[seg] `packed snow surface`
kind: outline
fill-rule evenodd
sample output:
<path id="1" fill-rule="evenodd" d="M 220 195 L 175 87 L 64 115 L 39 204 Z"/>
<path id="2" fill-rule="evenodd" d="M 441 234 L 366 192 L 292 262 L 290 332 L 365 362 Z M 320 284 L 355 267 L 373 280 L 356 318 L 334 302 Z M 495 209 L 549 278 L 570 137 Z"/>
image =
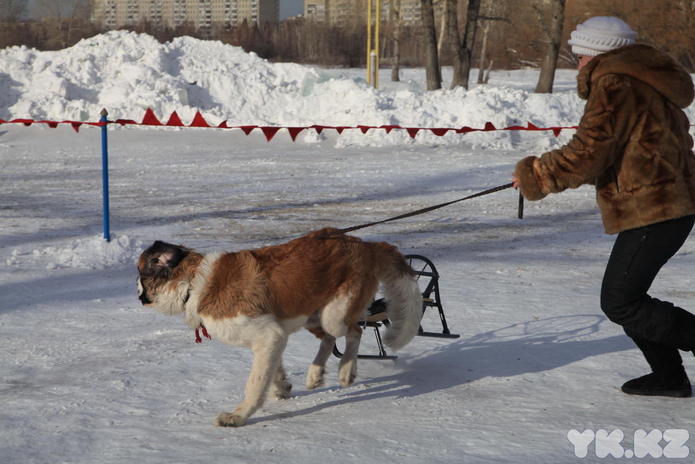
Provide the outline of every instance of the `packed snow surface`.
<path id="1" fill-rule="evenodd" d="M 283 360 L 295 386 L 291 400 L 268 400 L 243 429 L 214 428 L 212 420 L 241 401 L 252 358 L 250 351 L 207 340 L 199 345 L 182 321 L 142 307 L 137 298 L 135 260 L 157 238 L 207 251 L 230 251 L 276 244 L 323 227 L 345 227 L 378 220 L 458 198 L 509 182 L 515 161 L 562 145 L 573 132 L 496 131 L 439 136 L 421 131 L 414 139 L 403 131 L 303 131 L 295 143 L 282 131 L 269 143 L 259 131 L 246 135 L 238 129 L 159 128 L 111 125 L 108 132 L 111 242 L 103 240 L 101 130 L 93 127 L 0 125 L 0 399 L 0 463 L 189 463 L 193 462 L 276 463 L 557 463 L 612 462 L 633 456 L 638 462 L 666 462 L 691 455 L 695 418 L 691 400 L 628 397 L 618 390 L 623 381 L 647 373 L 649 367 L 627 337 L 599 310 L 598 293 L 612 238 L 604 234 L 590 186 L 526 204 L 524 220 L 517 219 L 518 194 L 511 189 L 354 233 L 365 240 L 389 241 L 406 253 L 428 256 L 439 270 L 442 304 L 455 339 L 416 337 L 393 361 L 360 359 L 356 384 L 342 389 L 337 382 L 337 357 L 329 360 L 326 386 L 309 392 L 303 382 L 319 343 L 308 331 L 293 335 Z M 503 127 L 530 122 L 540 127 L 577 125 L 583 105 L 574 92 L 575 71 L 558 71 L 555 94 L 535 95 L 536 70 L 494 71 L 489 86 L 425 92 L 423 70 L 403 69 L 401 83 L 390 83 L 385 68 L 379 91 L 367 86 L 362 70 L 340 70 L 271 63 L 234 47 L 184 37 L 162 45 L 146 35 L 112 31 L 58 52 L 41 52 L 23 47 L 0 50 L 0 119 L 97 121 L 103 107 L 112 119 L 140 119 L 149 107 L 163 120 L 175 110 L 186 123 L 199 111 L 211 124 L 307 126 L 399 125 L 405 127 Z M 654 295 L 692 309 L 695 241 L 689 241 L 665 268 L 653 288 Z M 424 328 L 442 331 L 436 314 L 425 313 Z M 361 353 L 375 352 L 370 328 L 364 334 Z M 687 370 L 695 373 L 693 356 L 683 356 Z"/>

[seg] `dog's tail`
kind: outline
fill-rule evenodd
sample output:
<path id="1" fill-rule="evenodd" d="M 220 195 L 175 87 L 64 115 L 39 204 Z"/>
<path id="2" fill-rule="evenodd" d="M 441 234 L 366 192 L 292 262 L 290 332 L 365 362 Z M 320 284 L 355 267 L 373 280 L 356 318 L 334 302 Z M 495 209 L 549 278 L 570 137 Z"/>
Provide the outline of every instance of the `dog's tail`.
<path id="1" fill-rule="evenodd" d="M 422 296 L 412 268 L 408 264 L 402 254 L 393 246 L 386 243 L 372 243 L 376 264 L 376 275 L 382 286 L 382 291 L 387 302 L 387 314 L 391 323 L 384 337 L 384 343 L 393 350 L 397 350 L 403 347 L 412 340 L 419 330 L 422 313 Z"/>

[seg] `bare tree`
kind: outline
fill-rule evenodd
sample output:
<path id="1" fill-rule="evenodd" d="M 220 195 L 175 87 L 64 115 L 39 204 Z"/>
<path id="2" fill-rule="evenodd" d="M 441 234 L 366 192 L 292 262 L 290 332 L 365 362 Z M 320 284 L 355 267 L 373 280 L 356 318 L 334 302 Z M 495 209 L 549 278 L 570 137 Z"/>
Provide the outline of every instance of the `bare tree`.
<path id="1" fill-rule="evenodd" d="M 438 54 L 436 28 L 435 25 L 434 10 L 432 0 L 421 0 L 422 23 L 425 42 L 425 62 L 427 86 L 427 90 L 436 90 L 441 89 L 441 81 L 442 81 Z"/>
<path id="2" fill-rule="evenodd" d="M 480 8 L 481 0 L 469 0 L 467 11 L 465 28 L 461 36 L 459 31 L 458 22 L 457 20 L 454 26 L 450 26 L 451 37 L 455 38 L 453 50 L 453 77 L 451 85 L 452 89 L 458 86 L 468 89 L 469 85 L 469 77 L 471 66 L 473 50 Z"/>
<path id="3" fill-rule="evenodd" d="M 34 13 L 49 23 L 54 29 L 50 32 L 59 43 L 61 48 L 70 45 L 74 42 L 73 35 L 73 29 L 76 23 L 89 18 L 91 5 L 89 0 L 36 0 L 33 7 Z"/>
<path id="4" fill-rule="evenodd" d="M 392 82 L 400 82 L 400 45 L 401 39 L 402 21 L 400 15 L 400 10 L 401 4 L 400 0 L 392 0 L 390 3 L 391 14 L 392 32 L 391 36 L 392 40 L 391 79 Z"/>
<path id="5" fill-rule="evenodd" d="M 23 17 L 27 10 L 28 0 L 0 0 L 0 22 L 17 22 Z"/>
<path id="6" fill-rule="evenodd" d="M 508 2 L 485 2 L 481 7 L 478 26 L 482 33 L 479 61 L 479 67 L 477 83 L 487 85 L 495 56 L 490 57 L 491 52 L 488 46 L 492 28 L 499 22 L 511 23 Z"/>
<path id="7" fill-rule="evenodd" d="M 487 21 L 483 21 L 481 25 L 482 33 L 482 41 L 480 54 L 479 61 L 479 66 L 477 84 L 487 84 L 489 77 L 489 70 L 487 78 L 485 76 L 485 62 L 487 58 L 487 48 L 488 36 L 491 25 L 491 22 Z M 490 68 L 493 62 L 490 61 Z"/>
<path id="8" fill-rule="evenodd" d="M 457 11 L 457 0 L 435 0 L 435 5 L 439 5 L 440 24 L 438 42 L 438 51 L 440 59 L 446 55 L 452 47 L 451 27 L 453 21 L 454 25 L 457 21 L 456 17 Z M 456 41 L 458 39 L 452 39 Z"/>
<path id="9" fill-rule="evenodd" d="M 552 93 L 555 73 L 561 44 L 564 20 L 564 13 L 566 0 L 552 0 L 550 5 L 551 11 L 551 18 L 549 26 L 545 26 L 546 22 L 542 20 L 542 12 L 539 10 L 539 21 L 544 32 L 547 38 L 547 46 L 541 69 L 539 79 L 535 91 L 537 93 Z"/>

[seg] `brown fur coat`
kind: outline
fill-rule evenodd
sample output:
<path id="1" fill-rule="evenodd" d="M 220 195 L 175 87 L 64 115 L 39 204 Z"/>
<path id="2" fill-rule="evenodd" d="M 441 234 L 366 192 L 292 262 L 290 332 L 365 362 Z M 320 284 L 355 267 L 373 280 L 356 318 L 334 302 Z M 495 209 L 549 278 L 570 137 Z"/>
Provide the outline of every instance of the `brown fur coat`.
<path id="1" fill-rule="evenodd" d="M 631 45 L 599 55 L 591 60 L 578 74 L 578 93 L 587 103 L 578 130 L 567 145 L 537 157 L 527 157 L 517 163 L 515 171 L 522 195 L 529 200 L 540 200 L 547 195 L 588 184 L 596 185 L 597 198 L 606 232 L 610 234 L 695 213 L 695 158 L 692 138 L 689 134 L 690 123 L 682 110 L 693 102 L 694 91 L 692 78 L 678 63 L 660 51 L 645 45 Z"/>

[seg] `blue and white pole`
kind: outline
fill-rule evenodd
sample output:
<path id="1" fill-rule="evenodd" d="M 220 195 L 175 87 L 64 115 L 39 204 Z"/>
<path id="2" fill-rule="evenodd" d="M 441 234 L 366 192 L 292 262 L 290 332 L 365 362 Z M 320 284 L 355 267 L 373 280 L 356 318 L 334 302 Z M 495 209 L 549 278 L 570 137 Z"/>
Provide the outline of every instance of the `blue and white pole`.
<path id="1" fill-rule="evenodd" d="M 101 128 L 102 132 L 102 173 L 103 195 L 103 229 L 104 239 L 110 243 L 109 204 L 108 172 L 108 152 L 107 129 L 107 118 L 108 112 L 102 108 L 100 120 L 103 124 Z"/>

